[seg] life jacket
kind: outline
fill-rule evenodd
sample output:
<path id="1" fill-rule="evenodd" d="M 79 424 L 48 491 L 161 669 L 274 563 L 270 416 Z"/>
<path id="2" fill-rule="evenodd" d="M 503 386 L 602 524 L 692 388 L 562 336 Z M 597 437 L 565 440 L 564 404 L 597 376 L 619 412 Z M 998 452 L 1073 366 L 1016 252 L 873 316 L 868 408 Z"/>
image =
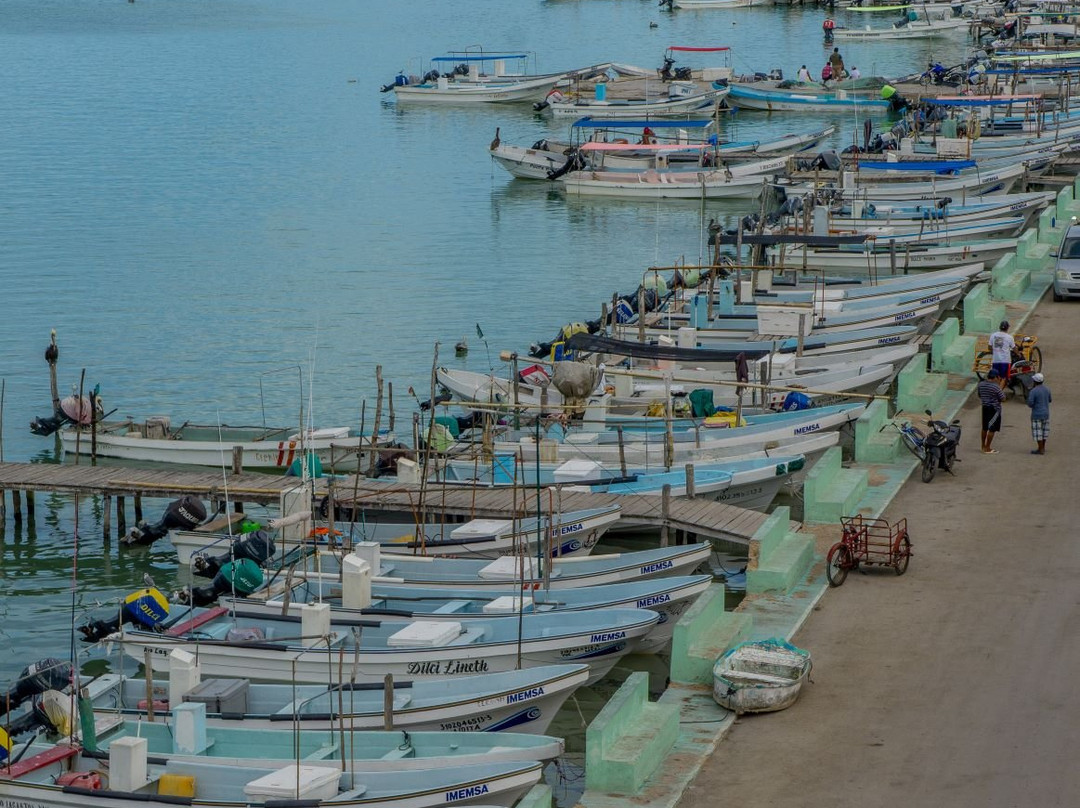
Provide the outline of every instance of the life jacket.
<path id="1" fill-rule="evenodd" d="M 833 30 L 835 27 L 835 22 L 830 18 L 826 18 L 823 23 L 823 30 Z"/>

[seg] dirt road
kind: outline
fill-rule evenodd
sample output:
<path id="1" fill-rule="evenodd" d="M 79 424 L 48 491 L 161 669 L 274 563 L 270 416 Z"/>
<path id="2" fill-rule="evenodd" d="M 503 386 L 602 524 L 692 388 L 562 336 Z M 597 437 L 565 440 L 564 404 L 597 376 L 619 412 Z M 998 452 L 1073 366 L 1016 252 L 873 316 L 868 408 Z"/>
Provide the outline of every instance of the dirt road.
<path id="1" fill-rule="evenodd" d="M 991 457 L 979 453 L 979 408 L 974 398 L 964 407 L 961 458 L 954 477 L 940 474 L 928 485 L 913 476 L 884 515 L 890 521 L 907 516 L 915 552 L 908 574 L 898 578 L 891 571 L 850 575 L 842 588 L 829 591 L 794 641 L 813 652 L 813 680 L 795 706 L 785 712 L 740 718 L 680 803 L 681 808 L 784 806 L 948 806 L 1030 806 L 1080 806 L 1080 484 L 1077 472 L 1080 467 L 1080 305 L 1050 303 L 1048 295 L 1023 330 L 1040 336 L 1046 378 L 1052 392 L 1051 433 L 1045 456 L 1033 456 L 1028 409 L 1019 399 L 1005 402 L 1004 426 Z"/>

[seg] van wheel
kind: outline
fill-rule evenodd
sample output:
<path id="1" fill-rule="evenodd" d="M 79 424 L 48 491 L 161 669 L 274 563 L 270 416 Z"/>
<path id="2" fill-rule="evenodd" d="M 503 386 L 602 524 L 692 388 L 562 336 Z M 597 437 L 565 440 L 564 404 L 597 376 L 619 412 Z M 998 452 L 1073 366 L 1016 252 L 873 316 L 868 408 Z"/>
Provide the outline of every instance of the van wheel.
<path id="1" fill-rule="evenodd" d="M 1061 295 L 1055 290 L 1053 293 L 1053 300 L 1056 302 L 1062 302 L 1065 298 Z"/>

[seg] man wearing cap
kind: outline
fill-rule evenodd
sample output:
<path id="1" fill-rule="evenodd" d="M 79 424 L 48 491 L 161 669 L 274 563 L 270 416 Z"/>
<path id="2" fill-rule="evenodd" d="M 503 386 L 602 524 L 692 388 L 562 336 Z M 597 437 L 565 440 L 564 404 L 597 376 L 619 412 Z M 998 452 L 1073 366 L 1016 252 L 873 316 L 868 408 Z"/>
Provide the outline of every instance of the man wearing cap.
<path id="1" fill-rule="evenodd" d="M 1015 347 L 1015 342 L 1012 336 L 1008 333 L 1010 326 L 1008 321 L 1002 320 L 999 325 L 999 330 L 991 334 L 989 338 L 989 344 L 992 354 L 991 360 L 993 369 L 997 371 L 1001 378 L 1007 379 L 1012 362 L 1012 353 Z"/>
<path id="2" fill-rule="evenodd" d="M 1000 430 L 1001 424 L 1002 403 L 1005 397 L 1004 388 L 1004 381 L 996 370 L 992 369 L 987 373 L 987 378 L 978 383 L 977 391 L 982 407 L 982 452 L 986 454 L 994 454 L 998 451 L 991 448 L 994 437 Z"/>
<path id="3" fill-rule="evenodd" d="M 1050 390 L 1045 384 L 1043 373 L 1035 373 L 1032 377 L 1034 385 L 1028 395 L 1027 403 L 1031 410 L 1031 419 L 1032 435 L 1038 447 L 1030 453 L 1040 455 L 1045 454 L 1045 446 L 1050 426 L 1050 410 L 1051 394 Z"/>

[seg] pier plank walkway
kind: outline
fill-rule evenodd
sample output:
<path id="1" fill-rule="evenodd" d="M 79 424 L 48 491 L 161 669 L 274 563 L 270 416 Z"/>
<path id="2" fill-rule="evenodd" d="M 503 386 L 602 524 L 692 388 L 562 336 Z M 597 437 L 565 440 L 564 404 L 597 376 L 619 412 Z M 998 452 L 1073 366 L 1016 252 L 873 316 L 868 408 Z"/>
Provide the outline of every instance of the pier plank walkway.
<path id="1" fill-rule="evenodd" d="M 667 515 L 660 496 L 624 495 L 545 489 L 540 492 L 539 510 L 543 513 L 621 506 L 621 519 L 635 524 L 681 531 L 706 537 L 746 543 L 766 519 L 768 514 L 703 499 L 670 498 Z M 538 513 L 536 490 L 487 489 L 458 486 L 429 485 L 424 493 L 427 512 L 467 518 L 525 518 Z M 341 506 L 396 511 L 418 511 L 421 491 L 419 485 L 386 485 L 362 479 L 353 490 L 354 482 L 346 481 L 334 486 L 335 501 Z"/>
<path id="2" fill-rule="evenodd" d="M 188 470 L 133 468 L 114 465 L 80 465 L 0 462 L 0 490 L 19 490 L 70 494 L 160 497 L 173 498 L 189 494 L 212 500 L 225 498 L 226 492 L 230 498 L 263 504 L 277 504 L 282 491 L 296 486 L 297 478 L 257 473 L 224 474 L 219 470 Z"/>
<path id="3" fill-rule="evenodd" d="M 0 463 L 0 491 L 54 492 L 64 494 L 172 498 L 190 494 L 216 503 L 228 497 L 235 502 L 277 505 L 283 492 L 295 488 L 299 481 L 293 477 L 250 472 L 236 474 L 214 470 L 197 470 L 134 468 L 112 465 L 69 465 L 30 463 Z M 768 516 L 762 513 L 703 499 L 670 498 L 666 515 L 662 496 L 621 495 L 545 489 L 540 492 L 539 510 L 544 513 L 620 506 L 623 520 L 645 526 L 680 531 L 698 536 L 747 543 Z M 538 511 L 536 490 L 489 489 L 431 484 L 422 489 L 418 484 L 388 484 L 364 478 L 344 477 L 333 479 L 334 501 L 340 506 L 403 513 L 418 513 L 423 500 L 427 515 L 442 514 L 458 519 L 485 518 L 507 519 L 532 517 Z M 331 478 L 314 480 L 314 496 L 321 500 L 330 490 Z"/>

